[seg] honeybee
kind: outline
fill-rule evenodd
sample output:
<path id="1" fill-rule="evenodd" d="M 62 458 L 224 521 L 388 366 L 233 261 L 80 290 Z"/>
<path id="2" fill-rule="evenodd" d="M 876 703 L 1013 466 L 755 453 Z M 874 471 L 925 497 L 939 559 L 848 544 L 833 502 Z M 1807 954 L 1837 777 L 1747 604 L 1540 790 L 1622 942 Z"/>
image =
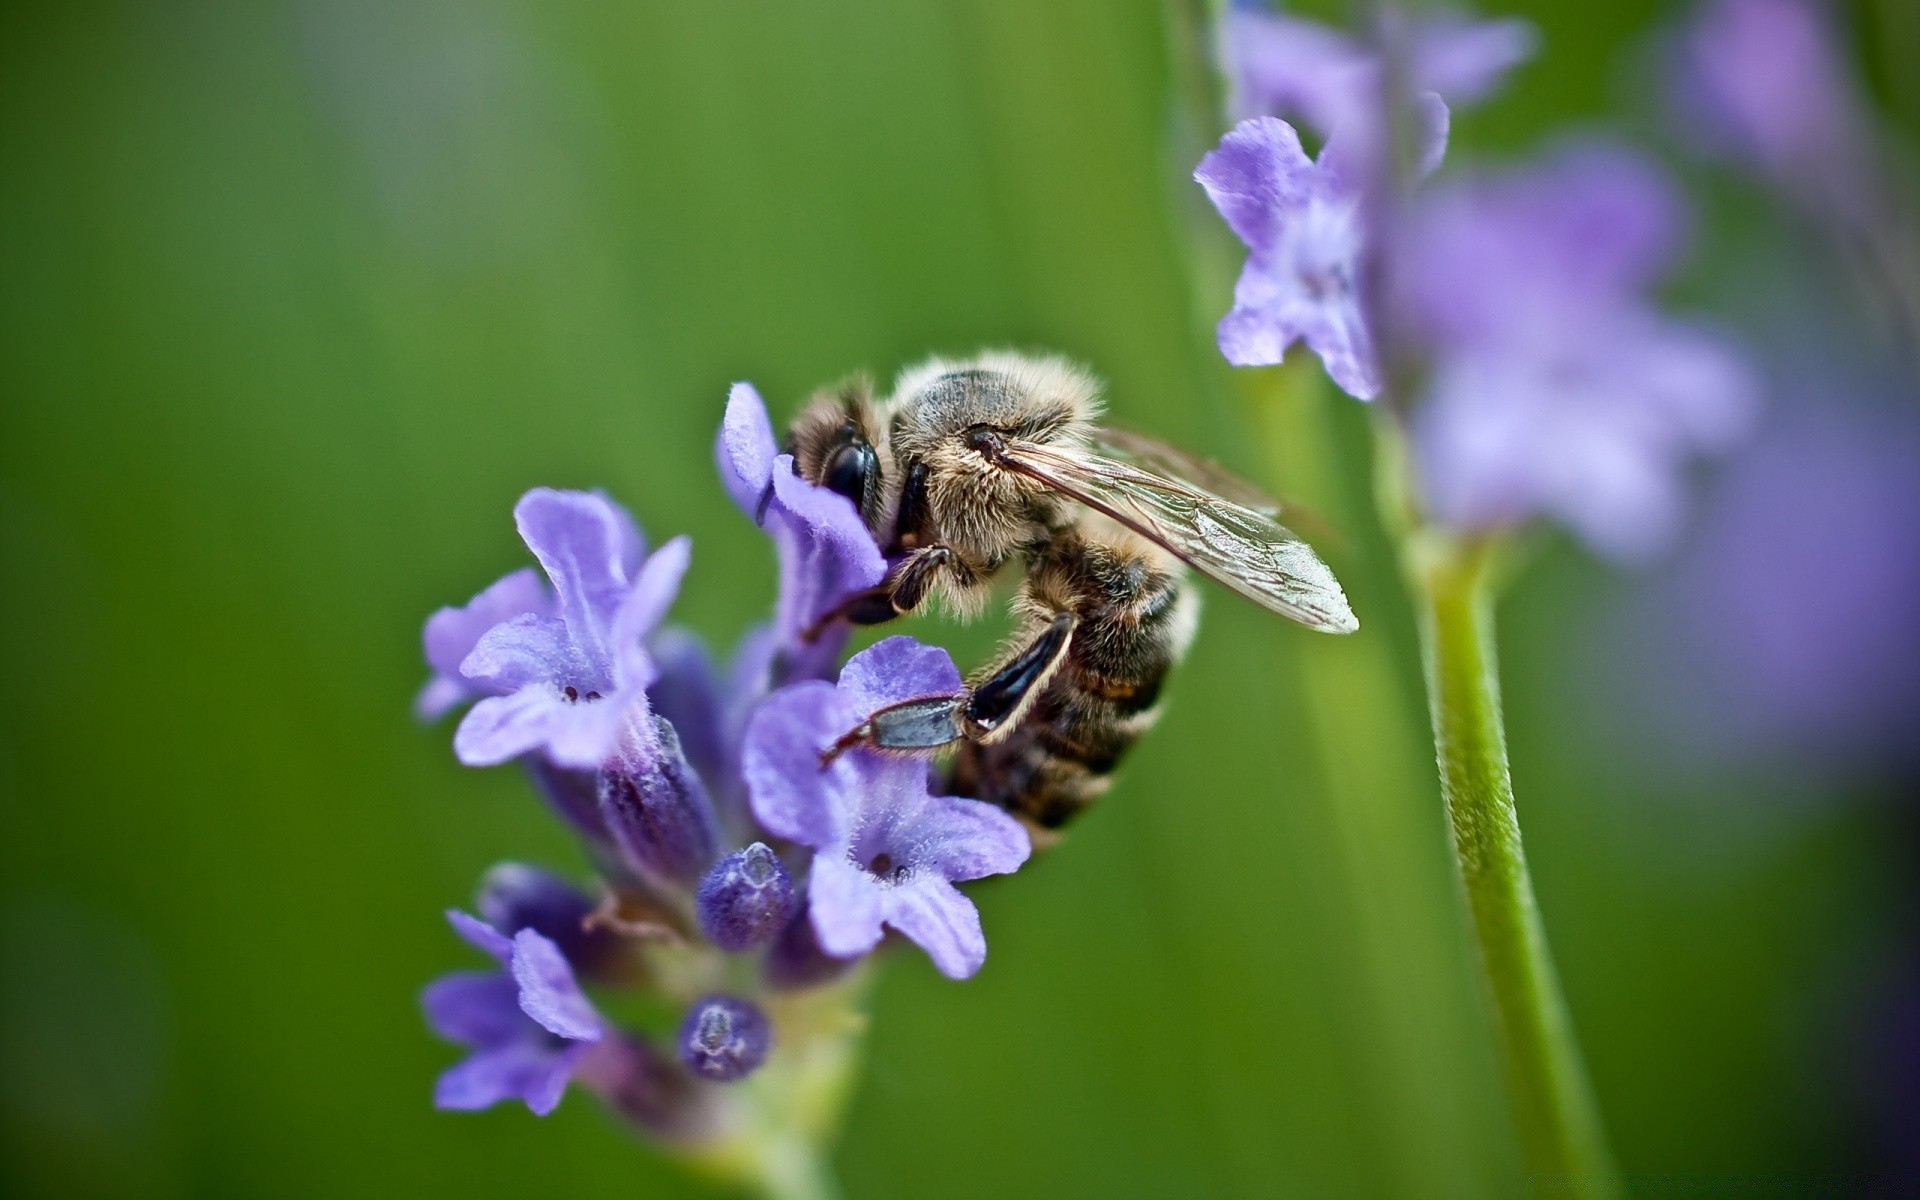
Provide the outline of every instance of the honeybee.
<path id="1" fill-rule="evenodd" d="M 1002 653 L 958 694 L 913 699 L 875 711 L 827 752 L 829 757 L 857 744 L 891 752 L 928 753 L 953 746 L 948 789 L 997 804 L 1042 830 L 1059 829 L 1102 793 L 1124 752 L 1155 722 L 1163 679 L 1183 655 L 1196 629 L 1199 599 L 1186 580 L 1186 566 L 1313 630 L 1350 634 L 1359 625 L 1333 573 L 1306 543 L 1276 522 L 1277 507 L 1219 469 L 1151 439 L 1101 427 L 1098 381 L 1063 359 L 992 351 L 962 361 L 936 358 L 903 372 L 889 398 L 875 399 L 871 385 L 859 379 L 816 395 L 793 422 L 787 440 L 799 474 L 852 500 L 891 563 L 883 582 L 850 598 L 825 619 L 875 625 L 913 611 L 932 597 L 963 617 L 979 611 L 998 572 L 1016 560 L 1024 572 L 1011 606 L 1016 628 Z"/>

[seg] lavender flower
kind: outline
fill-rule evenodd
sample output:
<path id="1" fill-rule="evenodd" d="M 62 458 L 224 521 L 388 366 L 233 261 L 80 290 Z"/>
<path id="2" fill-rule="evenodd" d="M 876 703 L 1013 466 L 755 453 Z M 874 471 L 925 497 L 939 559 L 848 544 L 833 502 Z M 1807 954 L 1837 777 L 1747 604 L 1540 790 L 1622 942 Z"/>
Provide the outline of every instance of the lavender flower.
<path id="1" fill-rule="evenodd" d="M 952 883 L 1017 870 L 1031 849 L 1024 827 L 1000 810 L 978 801 L 930 795 L 926 765 L 917 759 L 884 756 L 856 747 L 822 766 L 822 752 L 875 709 L 910 697 L 958 692 L 963 684 L 946 652 L 893 636 L 848 661 L 836 686 L 813 680 L 783 689 L 765 702 L 749 726 L 743 765 L 755 816 L 768 832 L 815 849 L 809 888 L 809 914 L 822 949 L 838 958 L 863 954 L 878 944 L 887 925 L 921 945 L 944 975 L 964 979 L 979 969 L 987 952 L 977 911 Z"/>
<path id="2" fill-rule="evenodd" d="M 1701 5 L 1672 45 L 1672 92 L 1678 115 L 1700 149 L 1749 162 L 1801 197 L 1857 202 L 1870 139 L 1866 119 L 1830 22 L 1828 6 L 1818 0 L 1711 0 Z"/>
<path id="3" fill-rule="evenodd" d="M 460 665 L 485 633 L 498 624 L 526 614 L 545 616 L 551 613 L 552 599 L 532 568 L 523 568 L 498 580 L 461 607 L 442 607 L 429 618 L 423 630 L 423 653 L 434 674 L 417 695 L 414 706 L 415 716 L 424 721 L 433 721 L 460 704 L 490 693 L 460 673 Z"/>
<path id="4" fill-rule="evenodd" d="M 436 1087 L 435 1106 L 445 1109 L 482 1109 L 506 1099 L 520 1099 L 538 1116 L 554 1109 L 590 1047 L 603 1038 L 603 1020 L 579 989 L 566 958 L 553 942 L 530 928 L 509 936 L 464 912 L 450 911 L 447 916 L 458 935 L 499 961 L 504 971 L 458 973 L 442 977 L 424 991 L 421 1002 L 431 1026 L 443 1037 L 470 1047 L 474 1053 L 442 1075 Z"/>
<path id="5" fill-rule="evenodd" d="M 595 901 L 557 875 L 529 865 L 505 861 L 492 867 L 483 877 L 475 906 L 486 923 L 505 935 L 528 928 L 556 945 L 576 972 L 587 977 L 618 976 L 624 949 L 618 936 L 588 921 L 596 907 Z"/>
<path id="6" fill-rule="evenodd" d="M 717 995 L 704 998 L 689 1008 L 679 1032 L 678 1044 L 681 1060 L 694 1074 L 718 1082 L 732 1082 L 747 1077 L 763 1063 L 772 1044 L 771 1029 L 764 1014 L 755 1006 L 736 997 Z"/>
<path id="7" fill-rule="evenodd" d="M 670 605 L 690 556 L 686 539 L 675 539 L 645 558 L 639 534 L 626 514 L 600 494 L 533 489 L 520 500 L 514 513 L 522 538 L 545 570 L 555 592 L 556 616 L 530 611 L 490 628 L 461 663 L 461 674 L 479 689 L 494 693 L 476 703 L 456 731 L 455 752 L 467 765 L 494 765 L 539 750 L 561 767 L 597 768 L 613 750 L 630 706 L 645 706 L 644 691 L 655 673 L 641 641 Z"/>
<path id="8" fill-rule="evenodd" d="M 1355 121 L 1370 121 L 1384 91 L 1377 49 L 1350 34 L 1302 17 L 1233 7 L 1219 25 L 1219 55 L 1228 86 L 1227 110 L 1234 121 L 1262 115 L 1298 116 L 1324 137 L 1337 129 L 1351 129 Z M 1476 21 L 1456 13 L 1432 13 L 1410 18 L 1389 8 L 1381 40 L 1393 38 L 1406 63 L 1406 93 L 1435 92 L 1450 105 L 1473 105 L 1494 91 L 1508 70 L 1531 57 L 1537 46 L 1536 30 L 1523 20 Z"/>
<path id="9" fill-rule="evenodd" d="M 1234 307 L 1217 327 L 1218 344 L 1224 356 L 1235 365 L 1277 365 L 1292 342 L 1305 341 L 1337 384 L 1357 399 L 1371 399 L 1380 389 L 1380 366 L 1362 287 L 1368 254 L 1363 191 L 1372 171 L 1355 157 L 1361 153 L 1337 134 L 1322 151 L 1318 162 L 1308 159 L 1292 126 L 1274 117 L 1260 117 L 1241 122 L 1201 162 L 1194 176 L 1250 254 L 1236 286 Z M 1444 153 L 1448 124 L 1446 107 L 1430 92 L 1417 104 L 1417 155 L 1422 175 L 1434 170 Z"/>
<path id="10" fill-rule="evenodd" d="M 1725 447 L 1744 428 L 1756 390 L 1744 361 L 1718 332 L 1656 313 L 1645 292 L 1674 256 L 1681 221 L 1678 199 L 1658 170 L 1625 148 L 1590 145 L 1567 148 L 1534 167 L 1453 183 L 1422 198 L 1405 229 L 1396 266 L 1403 327 L 1423 340 L 1431 356 L 1432 378 L 1413 415 L 1411 430 L 1420 489 L 1431 516 L 1459 530 L 1482 531 L 1510 527 L 1540 514 L 1560 517 L 1597 551 L 1616 558 L 1640 558 L 1664 543 L 1678 522 L 1682 467 L 1689 454 Z"/>
<path id="11" fill-rule="evenodd" d="M 696 892 L 696 915 L 703 931 L 715 945 L 726 951 L 743 952 L 769 944 L 783 931 L 796 909 L 796 899 L 791 878 L 780 860 L 765 843 L 757 842 L 722 859 L 702 880 Z"/>
<path id="12" fill-rule="evenodd" d="M 737 383 L 732 390 L 715 452 L 722 478 L 735 503 L 774 539 L 781 568 L 772 645 L 781 680 L 829 677 L 848 633 L 844 623 L 809 642 L 803 635 L 850 594 L 879 583 L 887 565 L 858 511 L 848 499 L 804 480 L 794 471 L 792 456 L 780 453 L 763 402 L 751 384 Z"/>

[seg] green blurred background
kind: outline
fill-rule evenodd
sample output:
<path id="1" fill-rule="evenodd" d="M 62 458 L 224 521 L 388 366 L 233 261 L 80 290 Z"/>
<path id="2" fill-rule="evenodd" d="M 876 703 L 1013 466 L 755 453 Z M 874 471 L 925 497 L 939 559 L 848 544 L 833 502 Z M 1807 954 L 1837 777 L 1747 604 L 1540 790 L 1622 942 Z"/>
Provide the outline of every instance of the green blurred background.
<path id="1" fill-rule="evenodd" d="M 313 3 L 15 4 L 0 15 L 0 663 L 0 1191 L 16 1196 L 706 1195 L 576 1094 L 545 1122 L 512 1105 L 479 1115 L 434 1113 L 430 1081 L 457 1054 L 424 1030 L 414 996 L 430 976 L 470 961 L 439 918 L 501 857 L 580 867 L 578 852 L 513 774 L 459 769 L 441 729 L 410 722 L 422 617 L 523 562 L 509 507 L 528 485 L 608 488 L 657 537 L 690 531 L 697 551 L 678 617 L 723 645 L 771 604 L 770 551 L 716 485 L 710 447 L 729 382 L 751 378 L 783 415 L 819 382 L 991 343 L 1062 349 L 1109 378 L 1116 413 L 1316 504 L 1346 531 L 1329 550 L 1368 626 L 1356 640 L 1321 641 L 1217 592 L 1165 722 L 1065 847 L 1015 878 L 979 887 L 992 956 L 977 980 L 954 986 L 913 953 L 890 961 L 876 999 L 870 1066 L 836 1157 L 851 1196 L 1484 1195 L 1524 1191 L 1453 893 L 1406 608 L 1369 511 L 1366 412 L 1292 369 L 1244 389 L 1210 345 L 1232 261 L 1186 180 L 1173 26 L 1150 0 L 629 4 L 317 0 Z M 1616 737 L 1571 667 L 1622 581 L 1551 542 L 1505 604 L 1504 660 L 1516 775 L 1537 887 L 1598 1089 L 1627 1169 L 1679 1194 L 1737 1194 L 1742 1179 L 1841 1179 L 1872 1157 L 1860 1011 L 1905 946 L 1912 833 L 1888 789 L 1674 771 Z M 1560 124 L 1635 113 L 1635 61 L 1658 6 L 1528 0 L 1546 49 L 1489 108 L 1456 121 L 1456 157 L 1523 149 Z M 971 663 L 998 632 L 912 625 Z M 1197 248 L 1215 272 L 1197 291 L 1188 264 Z M 1912 60 L 1876 42 L 1868 66 Z"/>

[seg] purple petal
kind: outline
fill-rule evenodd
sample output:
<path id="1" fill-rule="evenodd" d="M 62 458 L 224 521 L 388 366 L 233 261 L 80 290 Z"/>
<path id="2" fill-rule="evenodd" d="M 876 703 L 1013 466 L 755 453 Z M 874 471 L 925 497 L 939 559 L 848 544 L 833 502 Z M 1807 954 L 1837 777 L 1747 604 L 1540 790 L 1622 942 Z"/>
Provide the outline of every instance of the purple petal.
<path id="1" fill-rule="evenodd" d="M 964 798 L 936 797 L 911 825 L 915 861 L 928 865 L 946 879 L 959 881 L 1015 872 L 1030 856 L 1031 842 L 1025 826 L 994 805 Z"/>
<path id="2" fill-rule="evenodd" d="M 601 494 L 537 488 L 526 493 L 515 507 L 516 524 L 524 541 L 545 570 L 556 592 L 557 610 L 575 639 L 591 652 L 605 643 L 612 615 L 624 598 L 644 546 L 629 516 Z"/>
<path id="3" fill-rule="evenodd" d="M 1236 366 L 1276 365 L 1284 362 L 1284 349 L 1300 336 L 1300 325 L 1284 307 L 1265 308 L 1237 305 L 1218 324 L 1216 333 L 1218 346 L 1227 361 Z M 1243 285 L 1256 273 L 1256 266 L 1250 262 L 1242 276 Z"/>
<path id="4" fill-rule="evenodd" d="M 480 1110 L 507 1099 L 522 1099 L 538 1116 L 553 1111 L 570 1076 L 577 1052 L 572 1048 L 560 1052 L 534 1042 L 519 1042 L 477 1052 L 444 1073 L 436 1083 L 435 1107 L 445 1110 Z"/>
<path id="5" fill-rule="evenodd" d="M 467 713 L 455 731 L 454 748 L 459 762 L 469 766 L 492 766 L 510 761 L 545 744 L 570 712 L 585 706 L 569 704 L 549 686 L 533 685 L 509 695 L 482 699 Z M 595 762 L 578 765 L 585 767 L 599 765 Z"/>
<path id="6" fill-rule="evenodd" d="M 815 858 L 808 888 L 809 916 L 822 949 L 833 958 L 850 958 L 866 953 L 878 944 L 883 934 L 882 889 L 870 874 L 846 861 L 843 856 L 822 855 Z"/>
<path id="7" fill-rule="evenodd" d="M 612 685 L 617 693 L 651 686 L 658 670 L 647 650 L 646 639 L 671 606 L 690 562 L 690 540 L 683 535 L 667 542 L 645 560 L 631 589 L 615 613 L 612 635 Z"/>
<path id="8" fill-rule="evenodd" d="M 576 1042 L 550 1054 L 547 1070 L 543 1075 L 536 1075 L 529 1080 L 523 1096 L 526 1106 L 535 1116 L 547 1116 L 558 1106 L 581 1058 L 586 1054 L 589 1048 L 589 1044 Z"/>
<path id="9" fill-rule="evenodd" d="M 1194 175 L 1232 230 L 1256 255 L 1274 249 L 1283 213 L 1304 205 L 1314 186 L 1316 171 L 1300 144 L 1296 131 L 1285 122 L 1271 117 L 1260 117 L 1241 122 L 1201 161 Z"/>
<path id="10" fill-rule="evenodd" d="M 909 636 L 896 635 L 883 640 L 853 656 L 842 669 L 837 687 L 855 711 L 866 713 L 908 698 L 961 692 L 964 686 L 960 673 L 945 649 L 917 642 Z"/>
<path id="11" fill-rule="evenodd" d="M 413 711 L 416 719 L 425 722 L 434 721 L 469 698 L 473 693 L 465 683 L 456 677 L 436 675 L 421 687 L 414 700 Z"/>
<path id="12" fill-rule="evenodd" d="M 486 922 L 459 910 L 450 909 L 444 914 L 458 936 L 476 948 L 493 957 L 505 965 L 511 956 L 512 950 L 511 939 Z"/>
<path id="13" fill-rule="evenodd" d="M 1538 30 L 1529 22 L 1521 19 L 1478 21 L 1442 12 L 1419 22 L 1414 37 L 1412 76 L 1415 88 L 1438 93 L 1457 105 L 1471 106 L 1491 94 L 1511 69 L 1533 57 L 1539 46 Z"/>
<path id="14" fill-rule="evenodd" d="M 507 693 L 536 683 L 558 687 L 564 681 L 591 687 L 600 682 L 591 664 L 587 663 L 570 637 L 567 627 L 557 618 L 528 613 L 497 624 L 484 634 L 459 666 L 463 676 L 491 693 Z"/>
<path id="15" fill-rule="evenodd" d="M 765 515 L 767 527 L 775 539 L 782 566 L 775 628 L 786 658 L 786 679 L 827 676 L 838 653 L 840 640 L 806 643 L 801 636 L 851 594 L 879 583 L 886 573 L 886 562 L 865 523 L 849 499 L 801 478 L 793 470 L 791 455 L 776 458 L 771 477 L 774 492 Z"/>
<path id="16" fill-rule="evenodd" d="M 533 929 L 521 929 L 512 940 L 511 971 L 520 990 L 519 1005 L 526 1014 L 552 1033 L 574 1041 L 598 1041 L 604 1031 L 599 1015 L 580 990 L 570 967 L 557 945 Z"/>
<path id="17" fill-rule="evenodd" d="M 427 662 L 437 676 L 423 689 L 415 710 L 424 719 L 434 719 L 472 693 L 460 683 L 460 664 L 486 632 L 500 623 L 525 613 L 548 613 L 552 603 L 536 572 L 528 568 L 508 574 L 472 598 L 465 606 L 441 608 L 428 619 L 423 631 L 423 648 Z"/>
<path id="18" fill-rule="evenodd" d="M 737 506 L 750 516 L 758 517 L 773 468 L 773 462 L 779 450 L 764 403 L 751 384 L 739 382 L 731 389 L 716 449 L 716 458 L 723 483 Z"/>
<path id="19" fill-rule="evenodd" d="M 518 990 L 513 980 L 501 971 L 451 973 L 432 982 L 421 994 L 421 1004 L 430 1027 L 442 1038 L 472 1047 L 501 1045 L 522 1035 L 527 1019 L 518 1004 Z"/>
<path id="20" fill-rule="evenodd" d="M 1301 337 L 1320 358 L 1329 376 L 1345 391 L 1357 399 L 1368 400 L 1378 394 L 1380 383 L 1372 341 L 1358 302 L 1350 299 L 1341 303 L 1323 305 L 1302 323 Z"/>
<path id="21" fill-rule="evenodd" d="M 986 957 L 986 944 L 977 909 L 972 902 L 946 881 L 924 873 L 901 885 L 879 890 L 884 921 L 922 947 L 942 974 L 954 979 L 965 979 L 977 972 Z"/>
<path id="22" fill-rule="evenodd" d="M 631 702 L 615 695 L 597 700 L 570 701 L 549 685 L 533 684 L 510 695 L 486 698 L 475 704 L 456 729 L 454 746 L 457 758 L 467 766 L 493 766 L 541 749 L 555 766 L 580 770 L 597 769 L 614 750 L 625 715 L 635 702 L 644 708 L 644 693 Z"/>
<path id="23" fill-rule="evenodd" d="M 840 734 L 856 726 L 864 716 L 824 681 L 808 681 L 779 690 L 762 704 L 749 722 L 743 750 L 742 768 L 755 818 L 770 834 L 819 849 L 843 842 L 851 814 L 841 812 L 840 796 L 863 784 L 850 752 L 823 769 L 820 756 Z"/>

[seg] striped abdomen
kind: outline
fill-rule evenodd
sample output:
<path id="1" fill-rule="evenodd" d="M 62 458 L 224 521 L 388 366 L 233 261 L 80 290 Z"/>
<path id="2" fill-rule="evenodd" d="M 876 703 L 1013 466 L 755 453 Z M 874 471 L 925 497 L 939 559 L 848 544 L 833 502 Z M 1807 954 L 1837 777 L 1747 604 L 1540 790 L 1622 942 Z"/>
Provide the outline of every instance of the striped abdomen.
<path id="1" fill-rule="evenodd" d="M 1184 652 L 1195 626 L 1195 596 L 1183 586 L 1183 571 L 1166 554 L 1119 529 L 1068 527 L 1027 548 L 1028 572 L 1014 607 L 1022 622 L 1015 642 L 1022 642 L 1066 612 L 1075 622 L 1063 660 L 1010 731 L 990 741 L 962 743 L 952 764 L 948 785 L 956 793 L 990 801 L 1048 830 L 1063 826 L 1102 793 L 1125 751 L 1154 723 L 1163 678 Z"/>

